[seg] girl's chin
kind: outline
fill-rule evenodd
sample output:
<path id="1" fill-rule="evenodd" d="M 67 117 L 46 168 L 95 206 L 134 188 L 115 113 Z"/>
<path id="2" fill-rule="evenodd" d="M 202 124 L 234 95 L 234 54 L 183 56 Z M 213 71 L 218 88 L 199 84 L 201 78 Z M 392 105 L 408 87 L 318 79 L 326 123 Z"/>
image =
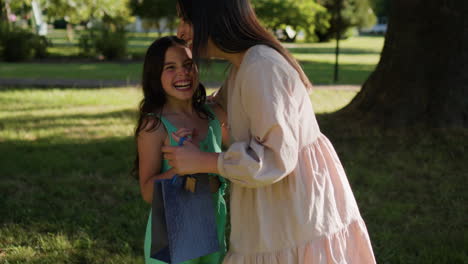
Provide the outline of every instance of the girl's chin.
<path id="1" fill-rule="evenodd" d="M 194 93 L 194 89 L 193 88 L 190 88 L 181 90 L 176 89 L 176 93 L 173 95 L 177 98 L 181 100 L 189 100 L 193 97 Z"/>

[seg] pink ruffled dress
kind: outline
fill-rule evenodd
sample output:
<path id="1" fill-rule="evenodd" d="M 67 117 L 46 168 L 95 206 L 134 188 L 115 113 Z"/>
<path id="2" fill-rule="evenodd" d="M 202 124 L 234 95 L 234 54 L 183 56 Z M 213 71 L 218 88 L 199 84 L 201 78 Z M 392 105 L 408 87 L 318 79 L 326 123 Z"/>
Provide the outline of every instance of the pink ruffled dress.
<path id="1" fill-rule="evenodd" d="M 298 74 L 278 52 L 271 48 L 263 45 L 257 45 L 247 51 L 239 68 L 234 67 L 216 98 L 227 109 L 231 143 L 229 149 L 218 157 L 218 168 L 221 175 L 232 182 L 230 201 L 231 230 L 229 250 L 224 260 L 225 264 L 365 264 L 376 263 L 367 231 L 343 168 L 330 141 L 320 132 L 308 94 Z"/>

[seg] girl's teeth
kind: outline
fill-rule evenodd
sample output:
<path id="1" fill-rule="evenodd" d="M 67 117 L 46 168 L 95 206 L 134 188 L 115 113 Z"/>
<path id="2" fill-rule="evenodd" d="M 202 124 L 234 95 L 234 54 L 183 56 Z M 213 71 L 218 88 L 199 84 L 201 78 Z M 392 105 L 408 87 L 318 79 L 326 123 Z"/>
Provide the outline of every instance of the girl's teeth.
<path id="1" fill-rule="evenodd" d="M 191 83 L 190 82 L 187 82 L 183 83 L 176 84 L 173 86 L 177 89 L 187 89 L 191 87 Z"/>

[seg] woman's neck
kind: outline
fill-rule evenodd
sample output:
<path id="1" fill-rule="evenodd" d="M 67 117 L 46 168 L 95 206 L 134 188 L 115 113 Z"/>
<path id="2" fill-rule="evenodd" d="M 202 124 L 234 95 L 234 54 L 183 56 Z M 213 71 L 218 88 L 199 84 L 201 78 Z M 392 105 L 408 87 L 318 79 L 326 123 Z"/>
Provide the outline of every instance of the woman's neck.
<path id="1" fill-rule="evenodd" d="M 244 52 L 236 53 L 225 53 L 225 54 L 222 58 L 226 59 L 227 60 L 231 63 L 238 68 L 239 68 L 243 60 L 244 56 L 246 52 L 247 51 L 242 51 Z"/>
<path id="2" fill-rule="evenodd" d="M 210 57 L 214 58 L 218 58 L 225 59 L 238 68 L 239 68 L 246 52 L 246 50 L 241 52 L 233 53 L 228 53 L 223 51 L 217 47 L 209 40 L 208 44 L 208 48 Z"/>

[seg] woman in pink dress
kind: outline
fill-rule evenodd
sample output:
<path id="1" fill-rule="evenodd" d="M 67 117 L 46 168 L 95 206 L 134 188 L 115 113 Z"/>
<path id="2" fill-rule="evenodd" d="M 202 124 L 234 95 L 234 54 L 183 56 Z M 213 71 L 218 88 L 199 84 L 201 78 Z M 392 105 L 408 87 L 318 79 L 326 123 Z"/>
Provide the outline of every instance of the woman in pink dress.
<path id="1" fill-rule="evenodd" d="M 204 173 L 217 173 L 231 181 L 230 209 L 231 229 L 229 250 L 224 260 L 225 264 L 320 264 L 324 263 L 355 264 L 371 264 L 375 262 L 369 237 L 343 168 L 332 145 L 319 129 L 308 94 L 311 84 L 297 62 L 268 31 L 260 25 L 248 0 L 177 0 L 177 6 L 181 20 L 178 30 L 178 36 L 187 41 L 192 48 L 194 59 L 215 57 L 228 60 L 232 65 L 229 76 L 216 96 L 216 100 L 228 112 L 228 122 L 231 140 L 229 148 L 224 153 L 205 153 L 189 142 L 180 147 L 163 146 L 164 156 L 179 174 Z"/>

